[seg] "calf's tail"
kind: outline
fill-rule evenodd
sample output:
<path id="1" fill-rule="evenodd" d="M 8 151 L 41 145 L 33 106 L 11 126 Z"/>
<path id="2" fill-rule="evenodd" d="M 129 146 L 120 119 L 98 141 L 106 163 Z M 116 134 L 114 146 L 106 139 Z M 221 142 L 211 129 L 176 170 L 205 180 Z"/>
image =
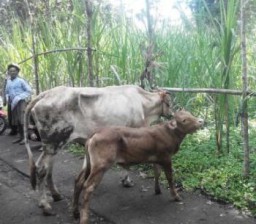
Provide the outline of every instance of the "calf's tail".
<path id="1" fill-rule="evenodd" d="M 34 190 L 36 187 L 36 167 L 35 163 L 33 159 L 33 154 L 30 147 L 28 139 L 28 130 L 29 122 L 31 114 L 31 111 L 36 104 L 38 102 L 44 97 L 45 93 L 42 93 L 30 102 L 26 108 L 24 118 L 24 137 L 25 145 L 27 152 L 29 160 L 30 179 L 31 185 Z"/>
<path id="2" fill-rule="evenodd" d="M 90 138 L 87 142 L 86 140 L 85 149 L 86 147 L 85 154 L 85 163 L 83 165 L 85 177 L 84 176 L 84 181 L 86 181 L 90 174 L 91 170 L 91 164 L 89 152 L 88 148 L 91 146 L 89 146 L 90 142 Z"/>
<path id="3" fill-rule="evenodd" d="M 85 172 L 85 180 L 84 178 L 85 182 L 88 178 L 90 174 L 91 170 L 90 157 L 87 151 L 86 155 L 87 167 L 86 165 Z"/>

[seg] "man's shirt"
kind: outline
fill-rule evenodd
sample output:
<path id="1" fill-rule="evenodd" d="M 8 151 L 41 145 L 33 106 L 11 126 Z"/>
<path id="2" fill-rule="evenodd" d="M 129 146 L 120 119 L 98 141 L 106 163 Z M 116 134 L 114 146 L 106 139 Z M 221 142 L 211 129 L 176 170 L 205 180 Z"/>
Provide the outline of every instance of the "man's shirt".
<path id="1" fill-rule="evenodd" d="M 14 78 L 16 79 L 8 79 L 7 82 L 5 90 L 5 95 L 8 95 L 8 99 L 10 100 L 12 110 L 17 105 L 20 100 L 27 100 L 31 97 L 32 91 L 32 90 L 29 84 L 23 79 L 19 77 Z"/>

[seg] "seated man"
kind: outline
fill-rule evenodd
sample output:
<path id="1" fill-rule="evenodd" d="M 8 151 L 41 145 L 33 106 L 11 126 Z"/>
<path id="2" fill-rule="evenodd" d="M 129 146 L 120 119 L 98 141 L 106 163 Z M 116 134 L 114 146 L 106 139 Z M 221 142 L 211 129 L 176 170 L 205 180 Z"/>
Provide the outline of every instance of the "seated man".
<path id="1" fill-rule="evenodd" d="M 30 100 L 32 92 L 32 90 L 30 86 L 24 79 L 19 76 L 20 68 L 18 65 L 14 64 L 9 64 L 7 68 L 8 72 L 10 78 L 7 81 L 5 89 L 5 93 L 6 99 L 8 95 L 8 106 L 10 106 L 11 110 L 11 124 L 9 125 L 17 126 L 20 137 L 12 143 L 17 143 L 24 144 L 24 132 L 23 134 L 24 117 L 25 109 L 29 100 Z"/>

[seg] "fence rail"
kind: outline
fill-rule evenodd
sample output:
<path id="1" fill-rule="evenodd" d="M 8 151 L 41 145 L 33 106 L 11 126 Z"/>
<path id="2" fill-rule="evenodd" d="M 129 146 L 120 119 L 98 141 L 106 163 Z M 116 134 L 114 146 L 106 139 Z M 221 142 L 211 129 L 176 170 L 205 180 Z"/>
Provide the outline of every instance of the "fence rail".
<path id="1" fill-rule="evenodd" d="M 240 90 L 223 89 L 205 88 L 177 88 L 161 87 L 160 89 L 170 92 L 182 92 L 199 93 L 206 93 L 221 94 L 238 95 L 242 95 L 244 91 Z M 256 96 L 256 92 L 249 90 L 247 90 L 247 96 Z"/>

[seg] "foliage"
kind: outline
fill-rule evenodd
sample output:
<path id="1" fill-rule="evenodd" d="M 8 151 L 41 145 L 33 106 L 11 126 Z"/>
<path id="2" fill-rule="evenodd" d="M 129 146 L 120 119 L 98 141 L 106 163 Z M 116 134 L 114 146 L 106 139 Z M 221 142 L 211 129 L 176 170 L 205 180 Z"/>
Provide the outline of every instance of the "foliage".
<path id="1" fill-rule="evenodd" d="M 214 19 L 219 20 L 220 18 L 220 6 L 219 1 L 207 0 L 190 0 L 189 2 L 189 6 L 194 15 L 194 16 L 196 19 L 196 21 L 199 26 L 203 24 L 207 25 L 208 26 L 210 25 L 211 27 L 211 21 L 210 21 L 213 17 Z M 209 12 L 212 17 L 212 18 L 209 18 Z M 226 5 L 227 1 L 227 0 L 225 0 L 224 2 Z"/>
<path id="2" fill-rule="evenodd" d="M 234 204 L 237 208 L 241 208 L 245 210 L 249 210 L 253 215 L 256 215 L 256 186 L 255 175 L 256 171 L 255 167 L 256 161 L 256 157 L 255 148 L 251 156 L 251 174 L 249 179 L 244 179 L 242 175 L 243 159 L 243 152 L 241 147 L 242 141 L 239 129 L 232 129 L 230 136 L 231 136 L 231 143 L 232 152 L 228 154 L 225 153 L 221 154 L 216 153 L 213 134 L 213 130 L 205 130 L 200 132 L 193 136 L 189 136 L 184 142 L 179 153 L 173 158 L 175 173 L 175 180 L 181 183 L 185 189 L 200 189 L 207 194 L 212 196 L 212 198 Z M 251 143 L 255 142 L 256 132 L 252 130 L 250 137 Z"/>
<path id="3" fill-rule="evenodd" d="M 70 144 L 67 146 L 67 150 L 71 153 L 77 156 L 79 156 L 83 157 L 85 153 L 85 149 L 84 146 L 82 146 L 78 144 Z"/>

